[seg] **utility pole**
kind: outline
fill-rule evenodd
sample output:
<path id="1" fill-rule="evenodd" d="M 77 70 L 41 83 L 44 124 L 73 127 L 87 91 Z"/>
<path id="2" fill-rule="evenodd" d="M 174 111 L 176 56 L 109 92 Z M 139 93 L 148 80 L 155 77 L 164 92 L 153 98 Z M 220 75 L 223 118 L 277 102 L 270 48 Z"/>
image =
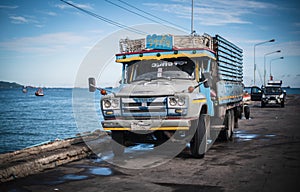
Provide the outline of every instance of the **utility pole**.
<path id="1" fill-rule="evenodd" d="M 272 39 L 270 40 L 258 43 L 254 45 L 254 85 L 256 85 L 256 66 L 257 68 L 255 57 L 255 50 L 256 46 L 264 44 L 270 42 L 275 42 L 275 39 Z"/>
<path id="2" fill-rule="evenodd" d="M 192 0 L 191 14 L 191 35 L 195 34 L 194 33 L 194 20 L 193 22 L 194 18 L 193 19 L 194 15 L 193 13 L 195 11 L 193 10 L 194 8 L 194 0 Z"/>

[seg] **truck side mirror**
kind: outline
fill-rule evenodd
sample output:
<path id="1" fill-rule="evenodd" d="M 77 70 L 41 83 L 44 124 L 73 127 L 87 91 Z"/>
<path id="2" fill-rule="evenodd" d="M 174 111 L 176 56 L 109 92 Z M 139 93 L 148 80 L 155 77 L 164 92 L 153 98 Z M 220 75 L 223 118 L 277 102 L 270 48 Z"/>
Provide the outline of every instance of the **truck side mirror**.
<path id="1" fill-rule="evenodd" d="M 96 91 L 96 87 L 95 78 L 91 77 L 89 79 L 88 77 L 89 88 L 89 92 L 95 92 Z"/>
<path id="2" fill-rule="evenodd" d="M 212 85 L 212 81 L 211 76 L 209 72 L 206 72 L 202 73 L 200 81 L 203 82 L 205 88 L 211 87 Z"/>

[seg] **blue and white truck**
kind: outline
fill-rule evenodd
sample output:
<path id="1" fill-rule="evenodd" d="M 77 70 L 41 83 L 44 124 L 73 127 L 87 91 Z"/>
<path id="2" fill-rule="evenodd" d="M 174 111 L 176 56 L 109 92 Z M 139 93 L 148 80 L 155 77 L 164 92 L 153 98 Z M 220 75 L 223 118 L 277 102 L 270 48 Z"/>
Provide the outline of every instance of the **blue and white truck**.
<path id="1" fill-rule="evenodd" d="M 243 51 L 237 46 L 218 35 L 214 37 L 207 34 L 201 35 L 154 35 L 139 39 L 120 39 L 120 53 L 116 54 L 116 63 L 122 64 L 122 78 L 118 91 L 107 93 L 105 89 L 99 88 L 103 94 L 100 104 L 104 120 L 102 124 L 104 130 L 110 132 L 113 140 L 112 148 L 115 155 L 123 155 L 125 147 L 135 143 L 152 143 L 160 145 L 170 139 L 176 140 L 175 133 L 179 133 L 185 140 L 190 149 L 191 153 L 194 157 L 203 157 L 206 152 L 217 136 L 224 140 L 231 140 L 234 128 L 238 126 L 238 120 L 242 115 L 243 111 L 249 112 L 248 105 L 244 111 L 243 100 Z M 96 91 L 95 78 L 89 78 L 90 91 Z"/>

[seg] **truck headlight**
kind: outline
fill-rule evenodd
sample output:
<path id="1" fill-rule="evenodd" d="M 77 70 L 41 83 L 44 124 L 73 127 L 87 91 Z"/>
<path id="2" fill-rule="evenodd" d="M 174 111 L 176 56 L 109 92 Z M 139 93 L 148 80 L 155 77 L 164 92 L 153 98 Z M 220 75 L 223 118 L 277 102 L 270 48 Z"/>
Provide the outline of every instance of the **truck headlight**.
<path id="1" fill-rule="evenodd" d="M 169 98 L 169 103 L 171 106 L 175 106 L 177 103 L 176 98 Z"/>
<path id="2" fill-rule="evenodd" d="M 103 106 L 106 108 L 110 108 L 111 107 L 111 103 L 110 100 L 103 100 Z"/>
<path id="3" fill-rule="evenodd" d="M 282 94 L 278 97 L 281 99 L 283 99 L 284 98 L 284 94 Z"/>
<path id="4" fill-rule="evenodd" d="M 119 100 L 115 99 L 113 99 L 111 103 L 111 105 L 113 108 L 117 108 L 119 105 Z"/>
<path id="5" fill-rule="evenodd" d="M 262 98 L 265 99 L 266 97 L 266 95 L 264 94 L 262 94 Z"/>
<path id="6" fill-rule="evenodd" d="M 178 104 L 179 106 L 183 106 L 185 103 L 185 98 L 181 98 L 183 97 L 179 98 L 178 99 Z"/>

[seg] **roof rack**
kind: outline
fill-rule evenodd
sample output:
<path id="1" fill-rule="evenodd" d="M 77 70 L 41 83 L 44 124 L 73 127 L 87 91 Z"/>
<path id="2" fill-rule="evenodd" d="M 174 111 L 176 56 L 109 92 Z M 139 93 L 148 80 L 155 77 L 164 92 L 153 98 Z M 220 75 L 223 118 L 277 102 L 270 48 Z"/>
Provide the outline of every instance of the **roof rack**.
<path id="1" fill-rule="evenodd" d="M 206 48 L 212 50 L 213 50 L 213 38 L 207 34 L 199 35 L 157 35 L 153 34 L 155 35 L 149 35 L 145 38 L 137 39 L 132 40 L 128 38 L 122 39 L 119 41 L 120 53 L 124 53 L 137 52 L 148 50 L 159 49 L 172 50 L 188 48 Z"/>

